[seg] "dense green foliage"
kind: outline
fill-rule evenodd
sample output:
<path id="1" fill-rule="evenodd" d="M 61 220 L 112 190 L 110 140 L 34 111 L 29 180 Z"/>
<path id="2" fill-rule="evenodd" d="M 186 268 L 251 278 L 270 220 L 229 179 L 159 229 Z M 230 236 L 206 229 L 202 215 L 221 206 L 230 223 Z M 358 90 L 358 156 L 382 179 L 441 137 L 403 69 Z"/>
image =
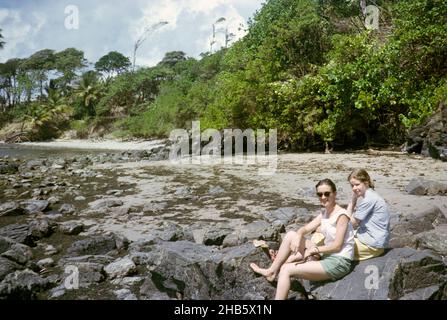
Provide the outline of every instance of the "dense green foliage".
<path id="1" fill-rule="evenodd" d="M 249 22 L 248 34 L 230 47 L 214 53 L 204 53 L 200 60 L 189 58 L 181 51 L 168 52 L 160 63 L 153 67 L 129 71 L 130 61 L 119 52 L 110 52 L 95 63 L 95 70 L 81 72 L 86 62 L 81 51 L 72 48 L 56 53 L 51 50 L 42 50 L 25 59 L 12 59 L 0 65 L 0 103 L 3 120 L 32 121 L 36 127 L 45 120 L 48 127 L 58 132 L 55 125 L 62 125 L 58 113 L 71 118 L 71 128 L 77 130 L 82 137 L 100 127 L 121 137 L 166 137 L 173 128 L 190 128 L 192 120 L 200 120 L 202 129 L 246 128 L 261 129 L 277 128 L 280 145 L 294 150 L 321 149 L 328 142 L 339 148 L 394 145 L 402 143 L 407 129 L 421 122 L 435 110 L 440 100 L 447 100 L 447 2 L 442 0 L 376 1 L 314 0 L 268 0 Z M 379 7 L 379 30 L 370 30 L 365 23 L 367 18 L 361 8 L 363 2 Z M 42 116 L 36 111 L 42 109 Z"/>

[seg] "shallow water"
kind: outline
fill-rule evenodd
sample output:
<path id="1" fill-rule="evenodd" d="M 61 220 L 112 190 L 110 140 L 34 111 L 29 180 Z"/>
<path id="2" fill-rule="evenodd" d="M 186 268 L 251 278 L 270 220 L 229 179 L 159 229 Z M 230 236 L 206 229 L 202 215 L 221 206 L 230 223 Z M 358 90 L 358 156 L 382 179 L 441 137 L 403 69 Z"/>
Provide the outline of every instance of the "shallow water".
<path id="1" fill-rule="evenodd" d="M 59 147 L 54 147 L 50 148 L 34 146 L 15 144 L 6 144 L 0 143 L 0 158 L 5 157 L 23 159 L 31 159 L 46 158 L 46 159 L 58 157 L 72 157 L 82 155 L 93 155 L 103 153 L 108 153 L 113 154 L 121 152 L 115 150 L 93 149 L 75 149 Z"/>

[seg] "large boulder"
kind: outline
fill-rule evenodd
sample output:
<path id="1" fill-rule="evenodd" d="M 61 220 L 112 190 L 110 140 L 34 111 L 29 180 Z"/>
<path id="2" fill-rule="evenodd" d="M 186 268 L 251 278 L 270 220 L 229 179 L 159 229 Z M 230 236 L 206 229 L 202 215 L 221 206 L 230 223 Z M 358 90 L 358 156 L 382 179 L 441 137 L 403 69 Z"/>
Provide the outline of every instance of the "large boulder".
<path id="1" fill-rule="evenodd" d="M 4 280 L 0 284 L 0 299 L 27 300 L 31 299 L 35 299 L 37 294 L 47 289 L 51 284 L 45 279 L 41 277 L 37 274 L 29 270 L 25 270 L 21 271 L 16 271 L 6 276 Z"/>
<path id="2" fill-rule="evenodd" d="M 151 283 L 146 282 L 145 296 L 152 296 L 155 288 L 172 298 L 194 299 L 248 299 L 253 298 L 262 299 L 273 296 L 274 288 L 261 277 L 256 276 L 249 267 L 249 263 L 260 260 L 264 254 L 261 250 L 257 249 L 250 243 L 242 246 L 229 248 L 220 251 L 213 247 L 186 241 L 160 242 L 155 244 L 150 248 L 146 247 L 145 257 L 144 261 L 151 272 Z M 133 259 L 142 254 L 133 253 Z"/>
<path id="3" fill-rule="evenodd" d="M 384 255 L 380 257 L 360 262 L 351 273 L 338 281 L 320 282 L 303 281 L 306 291 L 316 299 L 321 300 L 333 299 L 338 300 L 366 300 L 427 299 L 435 297 L 447 299 L 442 292 L 447 282 L 447 267 L 440 257 L 427 250 L 421 251 L 410 248 L 400 248 L 391 250 Z"/>
<path id="4" fill-rule="evenodd" d="M 447 121 L 447 109 L 443 101 L 441 101 L 438 110 L 422 125 L 412 128 L 408 133 L 406 145 L 404 148 L 408 153 L 418 153 L 438 159 L 443 161 L 447 161 L 447 127 L 445 124 Z"/>

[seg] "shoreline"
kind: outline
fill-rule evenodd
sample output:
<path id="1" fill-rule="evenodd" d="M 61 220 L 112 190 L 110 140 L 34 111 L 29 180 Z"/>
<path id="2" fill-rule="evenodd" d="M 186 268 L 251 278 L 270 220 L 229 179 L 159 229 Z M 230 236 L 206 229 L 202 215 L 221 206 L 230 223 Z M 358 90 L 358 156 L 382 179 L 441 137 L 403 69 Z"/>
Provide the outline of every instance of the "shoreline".
<path id="1" fill-rule="evenodd" d="M 57 139 L 56 140 L 44 142 L 25 142 L 18 144 L 5 144 L 4 141 L 0 141 L 0 144 L 15 146 L 38 147 L 60 149 L 72 149 L 95 150 L 106 150 L 125 151 L 130 150 L 134 151 L 139 150 L 150 150 L 167 145 L 166 144 L 166 140 L 146 140 L 124 141 L 109 139 L 91 140 L 75 139 L 71 140 Z"/>

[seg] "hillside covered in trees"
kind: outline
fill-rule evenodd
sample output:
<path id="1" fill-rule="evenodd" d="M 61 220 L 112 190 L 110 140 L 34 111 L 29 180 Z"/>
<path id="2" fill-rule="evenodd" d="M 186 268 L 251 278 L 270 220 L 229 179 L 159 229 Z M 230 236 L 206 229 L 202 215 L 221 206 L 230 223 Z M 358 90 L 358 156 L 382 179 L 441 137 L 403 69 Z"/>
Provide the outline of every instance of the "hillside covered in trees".
<path id="1" fill-rule="evenodd" d="M 171 130 L 177 128 L 190 128 L 192 120 L 201 120 L 201 129 L 247 128 L 260 129 L 278 128 L 279 145 L 290 150 L 322 149 L 328 143 L 338 149 L 358 147 L 399 145 L 404 141 L 407 130 L 423 121 L 435 111 L 440 101 L 447 101 L 447 2 L 443 0 L 380 0 L 376 1 L 318 0 L 268 0 L 249 22 L 248 34 L 228 48 L 202 54 L 201 60 L 191 58 L 181 51 L 168 52 L 156 66 L 133 69 L 129 58 L 114 50 L 90 65 L 81 50 L 71 48 L 58 52 L 49 49 L 41 50 L 24 59 L 12 59 L 0 64 L 0 123 L 4 136 L 18 134 L 17 138 L 38 140 L 59 137 L 64 131 L 75 130 L 80 138 L 96 135 L 145 138 L 168 137 Z M 366 3 L 378 7 L 378 28 L 367 27 L 368 17 L 364 7 Z M 0 35 L 0 47 L 9 45 Z"/>

